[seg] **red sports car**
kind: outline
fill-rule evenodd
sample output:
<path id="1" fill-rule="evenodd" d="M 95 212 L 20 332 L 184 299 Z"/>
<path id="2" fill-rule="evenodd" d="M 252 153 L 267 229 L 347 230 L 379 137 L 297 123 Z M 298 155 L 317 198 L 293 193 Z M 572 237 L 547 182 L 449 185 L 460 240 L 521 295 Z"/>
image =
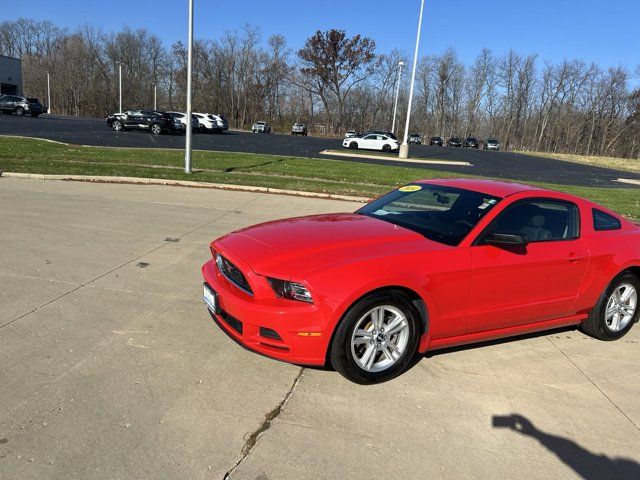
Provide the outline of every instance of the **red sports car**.
<path id="1" fill-rule="evenodd" d="M 203 266 L 204 299 L 213 318 L 225 332 L 249 349 L 281 360 L 304 365 L 331 365 L 348 379 L 363 384 L 385 381 L 407 370 L 416 354 L 429 350 L 569 325 L 580 325 L 586 333 L 603 340 L 615 340 L 625 335 L 639 318 L 638 295 L 640 288 L 640 226 L 595 203 L 562 193 L 519 184 L 467 179 L 419 181 L 396 189 L 352 213 L 317 215 L 270 222 L 245 228 L 211 242 L 212 259 Z"/>

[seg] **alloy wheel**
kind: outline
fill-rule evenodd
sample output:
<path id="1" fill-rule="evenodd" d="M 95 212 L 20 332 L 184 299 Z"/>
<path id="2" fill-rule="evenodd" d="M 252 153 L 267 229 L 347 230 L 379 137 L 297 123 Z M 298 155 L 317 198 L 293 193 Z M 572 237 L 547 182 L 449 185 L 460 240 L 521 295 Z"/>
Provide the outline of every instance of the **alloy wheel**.
<path id="1" fill-rule="evenodd" d="M 620 332 L 626 328 L 633 318 L 636 311 L 638 299 L 638 294 L 636 288 L 632 285 L 628 283 L 622 283 L 616 287 L 607 302 L 604 315 L 607 328 L 613 332 Z"/>
<path id="2" fill-rule="evenodd" d="M 410 333 L 408 320 L 401 310 L 391 305 L 384 305 L 375 307 L 363 315 L 358 321 L 351 337 L 351 353 L 354 360 L 359 367 L 368 372 L 380 372 L 391 367 L 405 354 L 409 340 Z"/>

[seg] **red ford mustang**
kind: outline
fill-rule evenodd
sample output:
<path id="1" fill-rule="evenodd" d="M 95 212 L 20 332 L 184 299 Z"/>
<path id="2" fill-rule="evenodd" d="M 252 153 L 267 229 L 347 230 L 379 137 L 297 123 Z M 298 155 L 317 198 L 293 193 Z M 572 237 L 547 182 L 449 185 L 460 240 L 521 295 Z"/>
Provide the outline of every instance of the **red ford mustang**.
<path id="1" fill-rule="evenodd" d="M 603 340 L 615 340 L 625 335 L 639 318 L 638 297 L 640 290 L 640 226 L 594 203 L 570 195 L 518 184 L 479 180 L 459 179 L 420 181 L 394 190 L 353 213 L 317 215 L 264 223 L 228 234 L 211 243 L 213 258 L 203 266 L 205 302 L 213 318 L 225 332 L 249 349 L 279 359 L 302 365 L 330 365 L 352 381 L 364 384 L 385 381 L 407 370 L 416 354 L 429 350 L 568 325 L 581 325 L 584 332 Z"/>

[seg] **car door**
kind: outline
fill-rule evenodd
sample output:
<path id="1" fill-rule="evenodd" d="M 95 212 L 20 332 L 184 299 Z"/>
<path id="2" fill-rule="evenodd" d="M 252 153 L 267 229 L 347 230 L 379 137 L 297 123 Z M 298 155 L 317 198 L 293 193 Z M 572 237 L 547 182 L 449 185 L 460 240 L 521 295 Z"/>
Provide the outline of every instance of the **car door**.
<path id="1" fill-rule="evenodd" d="M 358 143 L 360 143 L 360 147 L 366 149 L 376 149 L 377 139 L 378 136 L 375 134 L 370 134 L 362 138 L 362 140 Z"/>
<path id="2" fill-rule="evenodd" d="M 138 127 L 139 119 L 139 111 L 126 111 L 122 120 L 126 128 L 132 129 L 130 128 L 136 129 L 140 127 Z"/>
<path id="3" fill-rule="evenodd" d="M 469 298 L 468 333 L 479 332 L 518 326 L 571 315 L 589 260 L 587 244 L 580 237 L 579 209 L 575 204 L 562 200 L 545 198 L 521 200 L 506 208 L 478 237 L 471 248 L 471 274 Z M 486 243 L 487 238 L 494 233 L 526 235 L 530 242 L 525 246 L 510 248 Z"/>

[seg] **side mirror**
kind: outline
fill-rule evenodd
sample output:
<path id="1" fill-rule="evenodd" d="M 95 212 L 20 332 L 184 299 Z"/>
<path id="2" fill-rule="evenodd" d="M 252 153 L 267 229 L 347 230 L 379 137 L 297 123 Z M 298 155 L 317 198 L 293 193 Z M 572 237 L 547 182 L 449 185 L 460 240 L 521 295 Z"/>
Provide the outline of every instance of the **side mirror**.
<path id="1" fill-rule="evenodd" d="M 526 246 L 529 242 L 525 235 L 512 234 L 498 233 L 493 233 L 486 238 L 485 243 L 493 245 L 500 247 L 511 247 Z"/>

